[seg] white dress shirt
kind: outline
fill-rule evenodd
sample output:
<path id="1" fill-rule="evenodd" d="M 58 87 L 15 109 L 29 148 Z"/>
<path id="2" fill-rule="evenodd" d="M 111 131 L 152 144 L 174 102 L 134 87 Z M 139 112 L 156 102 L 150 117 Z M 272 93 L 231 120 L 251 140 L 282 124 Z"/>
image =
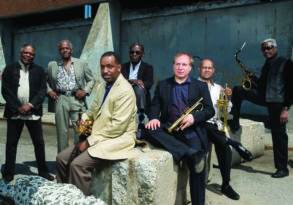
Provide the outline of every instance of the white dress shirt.
<path id="1" fill-rule="evenodd" d="M 21 103 L 22 104 L 30 103 L 29 102 L 29 95 L 30 91 L 29 82 L 29 75 L 28 66 L 25 66 L 20 60 L 19 63 L 21 67 L 20 71 L 19 86 L 17 92 L 17 96 Z M 40 119 L 40 116 L 35 115 L 31 114 L 33 115 L 19 115 L 11 117 L 11 119 L 32 120 L 36 120 Z"/>
<path id="2" fill-rule="evenodd" d="M 141 63 L 141 60 L 133 69 L 133 65 L 131 62 L 130 65 L 129 76 L 129 80 L 137 80 L 139 68 Z"/>
<path id="3" fill-rule="evenodd" d="M 208 86 L 210 93 L 213 106 L 215 111 L 215 115 L 207 121 L 213 124 L 217 124 L 218 128 L 221 128 L 222 126 L 222 122 L 219 118 L 219 116 L 217 102 L 220 96 L 221 91 L 223 88 L 222 86 L 216 83 L 212 82 L 213 83 L 209 83 Z M 231 101 L 229 100 L 228 108 L 228 112 L 229 113 L 231 109 L 232 105 Z M 228 120 L 231 116 L 228 113 L 228 115 Z M 200 78 L 197 78 L 201 81 L 204 81 Z"/>

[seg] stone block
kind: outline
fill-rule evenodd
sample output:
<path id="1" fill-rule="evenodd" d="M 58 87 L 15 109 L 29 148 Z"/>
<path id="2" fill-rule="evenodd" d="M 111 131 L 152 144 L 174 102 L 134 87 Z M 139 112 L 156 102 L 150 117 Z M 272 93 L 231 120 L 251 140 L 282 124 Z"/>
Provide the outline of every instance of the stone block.
<path id="1" fill-rule="evenodd" d="M 95 196 L 101 199 L 110 205 L 155 205 L 186 204 L 186 192 L 188 171 L 186 167 L 181 168 L 173 162 L 172 155 L 165 151 L 157 149 L 153 149 L 145 152 L 140 152 L 137 157 L 128 160 L 120 161 L 108 165 L 101 170 L 96 170 L 92 186 L 92 190 Z"/>

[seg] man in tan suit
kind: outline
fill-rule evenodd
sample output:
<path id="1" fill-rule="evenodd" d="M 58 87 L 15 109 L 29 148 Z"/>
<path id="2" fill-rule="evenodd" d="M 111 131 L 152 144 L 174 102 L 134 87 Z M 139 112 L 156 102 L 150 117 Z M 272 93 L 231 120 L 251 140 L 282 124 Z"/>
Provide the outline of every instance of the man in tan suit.
<path id="1" fill-rule="evenodd" d="M 90 69 L 89 68 L 87 63 L 79 59 L 72 57 L 73 48 L 72 47 L 72 43 L 68 40 L 61 40 L 58 45 L 59 52 L 62 59 L 58 61 L 51 61 L 48 65 L 48 74 L 47 93 L 49 97 L 48 108 L 48 112 L 55 112 L 55 117 L 57 133 L 57 137 L 58 153 L 68 147 L 68 137 L 69 119 L 75 128 L 76 122 L 78 119 L 78 113 L 83 110 L 85 110 L 85 98 L 90 94 L 95 82 L 94 78 Z M 76 143 L 78 142 L 78 137 L 75 133 L 72 140 Z"/>
<path id="2" fill-rule="evenodd" d="M 91 173 L 93 169 L 101 166 L 105 160 L 118 160 L 130 158 L 134 152 L 137 122 L 136 124 L 136 100 L 134 92 L 131 86 L 121 73 L 121 66 L 117 55 L 113 52 L 107 52 L 102 55 L 100 60 L 101 74 L 105 82 L 97 86 L 97 95 L 91 107 L 87 113 L 83 114 L 82 119 L 84 120 L 88 118 L 94 120 L 91 134 L 85 141 L 81 142 L 77 145 L 82 153 L 71 162 L 69 167 L 69 171 L 67 173 L 67 164 L 74 147 L 72 146 L 59 153 L 56 159 L 57 161 L 57 182 L 67 182 L 75 185 L 83 191 L 87 195 L 91 195 L 90 191 Z"/>

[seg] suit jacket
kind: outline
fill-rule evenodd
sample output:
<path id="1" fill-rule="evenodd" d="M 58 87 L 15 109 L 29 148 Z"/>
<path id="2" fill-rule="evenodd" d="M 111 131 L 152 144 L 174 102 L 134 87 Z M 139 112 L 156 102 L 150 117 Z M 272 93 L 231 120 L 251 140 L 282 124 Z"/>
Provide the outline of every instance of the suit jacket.
<path id="1" fill-rule="evenodd" d="M 97 86 L 97 95 L 90 108 L 87 115 L 94 120 L 94 122 L 91 135 L 87 139 L 90 146 L 88 149 L 90 156 L 109 160 L 126 159 L 134 155 L 134 149 L 136 134 L 136 129 L 137 125 L 136 120 L 136 114 L 137 110 L 136 105 L 136 100 L 134 92 L 131 86 L 125 78 L 120 74 L 119 76 L 113 85 L 103 104 L 102 102 L 105 91 L 105 83 L 102 83 Z"/>
<path id="2" fill-rule="evenodd" d="M 95 83 L 95 80 L 91 71 L 87 63 L 79 59 L 75 58 L 71 58 L 73 64 L 76 82 L 78 88 L 83 90 L 87 93 L 90 94 L 93 87 Z M 57 72 L 58 70 L 60 65 L 64 65 L 62 60 L 58 61 L 53 61 L 49 62 L 48 66 L 47 77 L 47 92 L 52 91 L 52 90 L 56 91 L 57 89 L 56 84 L 57 86 Z M 54 108 L 55 102 L 50 98 L 49 97 L 48 107 L 48 111 L 50 112 L 54 112 Z"/>
<path id="3" fill-rule="evenodd" d="M 17 61 L 16 63 L 6 66 L 3 72 L 2 77 L 2 95 L 6 101 L 4 113 L 4 117 L 9 118 L 15 115 L 20 114 L 18 108 L 22 105 L 17 96 L 17 94 L 19 85 L 20 73 L 21 66 Z M 29 101 L 33 106 L 32 110 L 32 114 L 42 116 L 42 104 L 46 95 L 46 77 L 45 72 L 43 68 L 33 63 L 29 68 L 28 73 L 29 71 Z"/>
<path id="4" fill-rule="evenodd" d="M 203 109 L 200 111 L 194 111 L 191 113 L 194 117 L 195 123 L 193 126 L 200 138 L 205 148 L 209 147 L 208 146 L 208 141 L 205 130 L 204 126 L 204 122 L 213 117 L 215 113 L 209 91 L 206 83 L 195 79 L 191 79 L 191 83 L 189 84 L 188 103 L 190 108 L 200 97 L 203 97 Z M 172 77 L 165 80 L 159 82 L 156 88 L 154 96 L 152 100 L 150 112 L 149 117 L 150 120 L 155 119 L 159 119 L 162 124 L 166 124 L 168 120 L 168 108 L 171 101 L 170 99 L 174 77 Z"/>
<path id="5" fill-rule="evenodd" d="M 152 86 L 154 81 L 153 72 L 153 66 L 149 64 L 142 61 L 141 62 L 138 72 L 137 79 L 142 80 L 145 86 L 146 92 L 146 100 L 147 105 L 150 105 L 151 98 L 150 95 L 150 90 Z M 121 72 L 123 75 L 125 79 L 129 79 L 130 66 L 130 62 L 126 63 L 125 62 L 122 66 L 122 70 Z"/>

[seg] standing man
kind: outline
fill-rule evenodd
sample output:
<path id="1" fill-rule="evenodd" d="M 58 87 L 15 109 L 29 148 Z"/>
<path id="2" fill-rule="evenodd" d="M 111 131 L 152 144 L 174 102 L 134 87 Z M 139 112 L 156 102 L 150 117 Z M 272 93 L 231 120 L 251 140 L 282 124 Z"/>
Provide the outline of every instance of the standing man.
<path id="1" fill-rule="evenodd" d="M 122 64 L 122 73 L 125 78 L 130 82 L 134 90 L 136 97 L 139 116 L 139 128 L 143 128 L 142 123 L 144 119 L 144 114 L 147 113 L 149 108 L 151 99 L 150 94 L 150 90 L 153 84 L 154 79 L 153 78 L 153 66 L 142 61 L 142 58 L 144 54 L 144 46 L 138 43 L 134 43 L 129 47 L 129 52 L 130 62 Z"/>
<path id="2" fill-rule="evenodd" d="M 220 170 L 222 178 L 222 183 L 221 190 L 223 194 L 230 198 L 234 200 L 239 200 L 240 198 L 239 194 L 235 191 L 233 189 L 229 183 L 230 181 L 231 166 L 232 158 L 232 153 L 229 145 L 232 145 L 239 153 L 241 157 L 248 161 L 252 160 L 253 157 L 251 153 L 238 142 L 226 137 L 226 133 L 220 130 L 224 125 L 220 118 L 217 103 L 222 91 L 227 96 L 232 92 L 230 88 L 223 89 L 219 84 L 217 84 L 213 81 L 213 77 L 215 73 L 215 69 L 213 61 L 209 59 L 203 59 L 200 64 L 199 73 L 200 75 L 199 80 L 206 82 L 208 86 L 211 96 L 212 101 L 216 114 L 211 118 L 207 121 L 206 125 L 207 135 L 210 141 L 215 144 L 215 149 L 218 160 Z M 228 101 L 227 110 L 231 108 L 231 103 L 232 102 Z M 228 111 L 226 114 L 228 115 Z"/>
<path id="3" fill-rule="evenodd" d="M 206 83 L 193 79 L 189 75 L 192 68 L 193 60 L 191 55 L 185 52 L 180 52 L 175 55 L 173 62 L 173 68 L 174 76 L 165 80 L 159 82 L 156 88 L 154 97 L 151 106 L 149 116 L 150 120 L 146 125 L 147 133 L 146 140 L 150 141 L 153 144 L 162 147 L 172 154 L 175 161 L 178 162 L 182 160 L 187 162 L 190 172 L 190 189 L 192 204 L 195 205 L 204 205 L 205 201 L 205 183 L 204 160 L 208 145 L 208 141 L 204 127 L 204 122 L 209 119 L 214 115 L 214 111 L 208 88 Z M 203 109 L 198 111 L 195 110 L 184 118 L 179 125 L 179 131 L 168 133 L 165 129 L 175 122 L 182 114 L 187 107 L 190 107 L 202 97 L 203 99 Z"/>
<path id="4" fill-rule="evenodd" d="M 54 107 L 55 107 L 55 121 L 56 123 L 57 135 L 58 153 L 67 147 L 68 147 L 68 138 L 69 120 L 71 120 L 73 126 L 76 127 L 76 123 L 78 119 L 78 113 L 85 109 L 86 103 L 85 98 L 90 94 L 95 82 L 94 78 L 90 69 L 89 68 L 87 63 L 79 59 L 72 57 L 73 48 L 72 47 L 72 43 L 68 40 L 63 40 L 59 42 L 58 47 L 61 58 L 61 60 L 57 61 L 53 61 L 49 62 L 48 67 L 48 86 L 47 92 L 49 96 L 49 108 Z M 73 142 L 78 143 L 78 137 L 75 132 Z M 49 111 L 53 111 L 51 108 Z"/>
<path id="5" fill-rule="evenodd" d="M 15 165 L 17 146 L 24 125 L 26 125 L 31 137 L 34 147 L 38 170 L 39 175 L 49 180 L 54 180 L 54 177 L 48 174 L 48 169 L 45 160 L 45 149 L 43 137 L 41 120 L 42 112 L 42 106 L 46 93 L 46 79 L 45 72 L 43 68 L 33 63 L 35 55 L 35 48 L 30 44 L 24 44 L 20 50 L 20 60 L 14 64 L 6 66 L 2 75 L 2 95 L 6 101 L 4 113 L 4 117 L 7 118 L 7 132 L 6 155 L 5 167 L 1 170 L 4 180 L 8 182 L 13 180 L 15 171 Z"/>
<path id="6" fill-rule="evenodd" d="M 91 175 L 94 168 L 102 168 L 103 164 L 106 160 L 118 160 L 125 159 L 132 157 L 133 149 L 135 145 L 136 125 L 136 110 L 137 112 L 135 95 L 130 85 L 120 72 L 121 72 L 121 66 L 117 55 L 113 52 L 107 52 L 102 55 L 100 60 L 101 74 L 105 82 L 99 85 L 97 89 L 97 95 L 91 107 L 87 113 L 82 115 L 82 120 L 90 119 L 94 120 L 91 135 L 84 141 L 78 144 L 79 148 L 82 153 L 71 162 L 69 168 L 69 172 L 67 172 L 67 167 L 68 161 L 75 146 L 71 146 L 57 155 L 57 182 L 67 182 L 75 185 L 82 190 L 85 195 L 91 195 L 90 191 Z"/>
<path id="7" fill-rule="evenodd" d="M 240 128 L 239 120 L 241 105 L 243 100 L 247 100 L 259 105 L 267 106 L 270 124 L 273 144 L 274 157 L 274 161 L 276 172 L 272 174 L 272 178 L 281 178 L 289 175 L 289 171 L 287 167 L 288 157 L 288 136 L 286 132 L 286 124 L 288 121 L 288 112 L 293 100 L 292 93 L 292 80 L 291 78 L 293 70 L 293 65 L 292 61 L 278 55 L 277 47 L 277 43 L 275 39 L 266 39 L 261 44 L 261 50 L 266 60 L 264 65 L 263 65 L 260 78 L 256 81 L 257 87 L 250 90 L 244 90 L 242 86 L 238 86 L 233 89 L 232 102 L 233 104 L 231 112 L 234 116 L 233 120 L 230 123 L 230 128 L 235 131 Z"/>

